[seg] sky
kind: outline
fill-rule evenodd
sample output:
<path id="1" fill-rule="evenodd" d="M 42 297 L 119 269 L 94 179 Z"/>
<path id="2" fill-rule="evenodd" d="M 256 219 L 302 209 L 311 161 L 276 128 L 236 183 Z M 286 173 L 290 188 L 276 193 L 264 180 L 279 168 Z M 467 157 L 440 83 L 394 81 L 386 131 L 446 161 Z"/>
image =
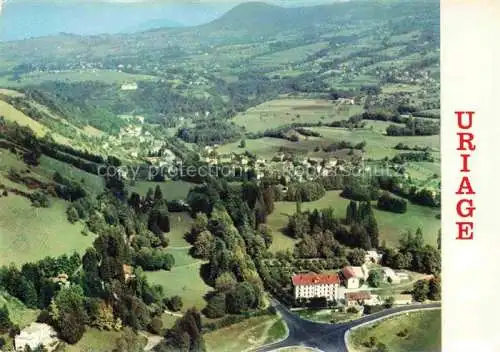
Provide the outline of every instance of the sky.
<path id="1" fill-rule="evenodd" d="M 62 32 L 67 33 L 84 35 L 127 33 L 146 30 L 161 27 L 172 27 L 197 25 L 211 21 L 221 16 L 236 4 L 250 1 L 246 0 L 100 0 L 3 0 L 3 9 L 0 15 L 0 41 L 18 40 L 39 36 L 54 35 Z M 284 6 L 300 6 L 334 2 L 340 0 L 264 0 L 266 2 Z"/>

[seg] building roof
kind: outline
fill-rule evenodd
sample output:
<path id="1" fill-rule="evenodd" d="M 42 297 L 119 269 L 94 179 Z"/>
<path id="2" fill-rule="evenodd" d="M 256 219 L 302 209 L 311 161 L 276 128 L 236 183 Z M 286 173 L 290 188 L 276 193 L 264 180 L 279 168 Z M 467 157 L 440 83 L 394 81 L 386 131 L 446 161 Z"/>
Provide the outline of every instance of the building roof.
<path id="1" fill-rule="evenodd" d="M 342 269 L 342 273 L 343 275 L 347 280 L 351 278 L 364 278 L 365 276 L 362 267 L 357 267 L 347 266 Z"/>
<path id="2" fill-rule="evenodd" d="M 319 284 L 336 284 L 340 283 L 340 279 L 338 274 L 322 274 L 309 273 L 305 274 L 297 274 L 292 277 L 292 282 L 294 286 L 304 285 Z"/>
<path id="3" fill-rule="evenodd" d="M 358 291 L 356 292 L 349 292 L 345 293 L 345 299 L 348 301 L 354 301 L 367 300 L 371 299 L 371 295 L 370 292 L 366 291 Z"/>

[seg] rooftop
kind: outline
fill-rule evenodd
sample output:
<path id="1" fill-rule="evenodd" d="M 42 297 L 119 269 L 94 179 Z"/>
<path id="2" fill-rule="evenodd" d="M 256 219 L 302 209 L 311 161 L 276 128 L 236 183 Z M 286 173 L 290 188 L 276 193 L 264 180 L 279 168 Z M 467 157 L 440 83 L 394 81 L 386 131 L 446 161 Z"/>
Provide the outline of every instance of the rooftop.
<path id="1" fill-rule="evenodd" d="M 297 274 L 292 277 L 292 282 L 294 286 L 304 285 L 321 284 L 336 284 L 340 283 L 340 279 L 338 274 L 322 274 L 309 273 L 305 274 Z"/>
<path id="2" fill-rule="evenodd" d="M 354 301 L 367 300 L 371 299 L 371 295 L 370 292 L 366 291 L 358 291 L 356 292 L 347 292 L 345 295 L 346 300 L 349 301 Z"/>
<path id="3" fill-rule="evenodd" d="M 364 272 L 362 267 L 358 267 L 349 266 L 342 268 L 342 273 L 343 275 L 347 280 L 351 278 L 363 278 L 365 277 Z"/>

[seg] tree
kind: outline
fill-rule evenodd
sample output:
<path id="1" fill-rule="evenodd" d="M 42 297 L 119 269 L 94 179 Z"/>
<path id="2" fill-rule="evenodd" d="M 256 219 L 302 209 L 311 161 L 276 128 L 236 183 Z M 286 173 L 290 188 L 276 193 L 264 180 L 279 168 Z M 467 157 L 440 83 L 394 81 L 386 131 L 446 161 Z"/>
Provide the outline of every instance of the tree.
<path id="1" fill-rule="evenodd" d="M 112 307 L 108 304 L 103 301 L 99 301 L 96 306 L 94 320 L 92 324 L 100 330 L 113 330 L 115 326 L 115 321 Z"/>
<path id="2" fill-rule="evenodd" d="M 213 319 L 220 318 L 224 316 L 226 312 L 226 294 L 222 293 L 217 293 L 208 299 L 208 303 L 203 312 L 208 318 Z"/>
<path id="3" fill-rule="evenodd" d="M 228 312 L 233 314 L 237 314 L 248 311 L 257 307 L 257 300 L 256 293 L 252 285 L 247 282 L 242 282 L 237 284 L 236 288 L 227 295 L 226 303 Z"/>
<path id="4" fill-rule="evenodd" d="M 214 244 L 214 238 L 210 231 L 206 230 L 197 235 L 197 237 L 194 243 L 193 250 L 193 256 L 197 258 L 205 259 L 209 259 L 210 256 L 213 250 Z"/>
<path id="5" fill-rule="evenodd" d="M 67 216 L 68 220 L 70 223 L 74 223 L 78 221 L 79 220 L 79 216 L 77 211 L 75 207 L 72 205 L 68 207 L 67 212 Z"/>
<path id="6" fill-rule="evenodd" d="M 115 347 L 112 352 L 143 352 L 146 341 L 142 341 L 142 338 L 131 329 L 126 327 L 119 338 L 116 340 Z"/>
<path id="7" fill-rule="evenodd" d="M 349 253 L 347 257 L 351 265 L 356 266 L 360 266 L 364 264 L 365 262 L 366 251 L 360 248 L 355 248 Z"/>
<path id="8" fill-rule="evenodd" d="M 148 223 L 148 227 L 151 231 L 157 235 L 161 234 L 164 232 L 170 232 L 170 224 L 168 208 L 165 204 L 157 204 L 150 213 Z"/>
<path id="9" fill-rule="evenodd" d="M 414 288 L 412 292 L 413 299 L 418 302 L 424 302 L 427 298 L 429 294 L 429 285 L 427 281 L 423 280 L 420 280 L 415 283 Z"/>
<path id="10" fill-rule="evenodd" d="M 57 317 L 56 326 L 62 339 L 71 344 L 74 344 L 80 340 L 85 330 L 85 322 L 87 318 L 84 307 L 84 298 L 83 289 L 77 285 L 73 285 L 67 288 L 63 288 L 57 295 L 54 300 L 54 303 L 58 310 Z"/>
<path id="11" fill-rule="evenodd" d="M 163 323 L 160 317 L 154 317 L 151 321 L 148 327 L 151 333 L 159 335 L 161 332 L 163 328 Z"/>
<path id="12" fill-rule="evenodd" d="M 246 146 L 246 141 L 245 139 L 241 139 L 241 140 L 238 147 L 241 148 L 245 148 Z"/>
<path id="13" fill-rule="evenodd" d="M 380 272 L 376 270 L 371 270 L 368 277 L 367 281 L 370 286 L 375 288 L 380 287 L 381 281 L 382 283 L 382 278 Z"/>
<path id="14" fill-rule="evenodd" d="M 159 185 L 156 185 L 156 187 L 154 193 L 154 201 L 157 202 L 163 200 L 163 194 L 161 189 Z"/>
<path id="15" fill-rule="evenodd" d="M 215 287 L 217 291 L 223 292 L 227 292 L 232 291 L 235 287 L 237 283 L 237 281 L 233 273 L 229 272 L 223 272 L 215 281 Z"/>
<path id="16" fill-rule="evenodd" d="M 433 277 L 429 282 L 429 287 L 428 298 L 431 300 L 440 300 L 441 298 L 441 281 L 439 277 Z"/>
<path id="17" fill-rule="evenodd" d="M 265 208 L 267 214 L 271 214 L 274 210 L 274 193 L 272 187 L 268 186 L 269 187 L 264 188 L 262 195 Z"/>
<path id="18" fill-rule="evenodd" d="M 183 305 L 182 298 L 179 296 L 175 295 L 168 300 L 168 305 L 169 309 L 175 312 L 179 311 L 181 310 Z"/>
<path id="19" fill-rule="evenodd" d="M 4 303 L 4 307 L 0 307 L 0 333 L 4 333 L 8 331 L 11 327 L 12 323 L 10 319 L 9 312 L 6 305 Z"/>
<path id="20" fill-rule="evenodd" d="M 353 224 L 357 219 L 357 212 L 358 214 L 357 208 L 357 204 L 355 201 L 351 200 L 347 207 L 346 212 L 346 224 L 349 225 Z"/>
<path id="21" fill-rule="evenodd" d="M 379 247 L 379 232 L 377 222 L 375 217 L 373 213 L 371 213 L 365 221 L 365 228 L 368 234 L 370 239 L 371 245 L 374 249 Z"/>

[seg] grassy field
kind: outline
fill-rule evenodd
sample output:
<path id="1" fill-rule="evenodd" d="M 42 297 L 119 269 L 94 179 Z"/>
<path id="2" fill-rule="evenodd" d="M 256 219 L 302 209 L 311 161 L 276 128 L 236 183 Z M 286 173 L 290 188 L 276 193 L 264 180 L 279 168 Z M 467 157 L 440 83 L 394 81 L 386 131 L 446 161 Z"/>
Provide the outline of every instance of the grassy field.
<path id="1" fill-rule="evenodd" d="M 14 107 L 6 102 L 0 99 L 0 111 L 2 115 L 7 121 L 16 122 L 22 126 L 26 126 L 32 129 L 37 136 L 42 137 L 50 130 L 40 123 L 32 119 L 19 110 Z"/>
<path id="2" fill-rule="evenodd" d="M 0 291 L 0 307 L 6 306 L 9 312 L 9 316 L 11 321 L 15 324 L 17 324 L 22 328 L 28 325 L 32 322 L 35 321 L 40 311 L 27 308 L 23 303 L 16 298 L 11 296 L 5 292 Z"/>
<path id="3" fill-rule="evenodd" d="M 0 265 L 6 265 L 12 262 L 18 265 L 39 260 L 47 256 L 58 256 L 64 254 L 70 254 L 74 251 L 81 253 L 92 244 L 94 237 L 81 235 L 83 224 L 69 224 L 66 215 L 67 202 L 51 198 L 51 208 L 34 208 L 29 200 L 21 196 L 9 194 L 9 196 L 0 198 L 0 242 L 2 246 L 2 254 L 0 258 Z"/>
<path id="4" fill-rule="evenodd" d="M 37 168 L 37 172 L 41 175 L 45 176 L 48 180 L 52 179 L 54 173 L 57 171 L 63 175 L 64 177 L 72 179 L 74 181 L 82 183 L 84 188 L 91 193 L 98 194 L 104 192 L 104 181 L 102 177 L 84 171 L 68 164 L 44 155 L 40 156 L 40 164 Z"/>
<path id="5" fill-rule="evenodd" d="M 300 316 L 308 320 L 325 323 L 340 323 L 350 321 L 361 317 L 360 313 L 335 312 L 331 309 L 315 310 L 304 309 L 306 310 L 301 310 L 297 312 Z"/>
<path id="6" fill-rule="evenodd" d="M 274 128 L 293 123 L 316 122 L 322 121 L 327 122 L 346 119 L 355 114 L 362 112 L 362 107 L 355 105 L 339 105 L 328 100 L 298 99 L 285 98 L 283 99 L 277 99 L 266 102 L 237 115 L 232 119 L 236 124 L 244 127 L 249 132 L 256 132 Z"/>
<path id="7" fill-rule="evenodd" d="M 381 159 L 387 156 L 390 158 L 401 152 L 393 148 L 399 143 L 403 143 L 412 146 L 426 146 L 438 151 L 440 147 L 440 138 L 438 135 L 430 136 L 415 136 L 411 137 L 405 136 L 387 136 L 382 133 L 389 124 L 389 123 L 377 121 L 369 121 L 368 128 L 355 130 L 351 131 L 347 129 L 324 127 L 319 127 L 309 128 L 312 130 L 318 132 L 322 135 L 322 141 L 329 142 L 345 140 L 354 144 L 362 142 L 366 142 L 365 155 L 366 158 Z"/>
<path id="8" fill-rule="evenodd" d="M 418 163 L 418 168 L 422 171 L 413 170 L 413 176 L 424 177 L 428 177 L 435 173 L 440 175 L 440 138 L 438 135 L 430 136 L 416 136 L 412 137 L 404 136 L 389 136 L 385 135 L 385 131 L 390 123 L 379 121 L 366 121 L 366 127 L 362 129 L 351 130 L 343 128 L 321 127 L 309 127 L 308 129 L 320 133 L 322 137 L 310 137 L 297 142 L 293 142 L 283 139 L 266 137 L 257 139 L 246 139 L 246 148 L 238 148 L 239 142 L 230 143 L 220 146 L 217 151 L 221 154 L 225 154 L 233 152 L 240 153 L 248 151 L 260 157 L 269 158 L 273 156 L 283 148 L 294 151 L 297 154 L 301 154 L 316 157 L 329 157 L 330 155 L 322 151 L 316 152 L 314 151 L 316 147 L 325 147 L 334 142 L 348 141 L 354 144 L 362 142 L 366 142 L 365 152 L 363 154 L 365 159 L 379 160 L 386 157 L 391 158 L 402 152 L 393 148 L 399 143 L 403 143 L 413 147 L 415 146 L 431 148 L 435 162 L 426 162 Z M 269 127 L 274 122 L 270 122 L 265 126 Z M 411 166 L 417 163 L 410 163 Z"/>
<path id="9" fill-rule="evenodd" d="M 113 331 L 101 331 L 97 329 L 92 328 L 88 328 L 84 334 L 82 338 L 77 344 L 73 345 L 67 345 L 65 352 L 107 352 L 112 351 L 115 346 L 116 340 L 121 337 L 121 332 Z"/>
<path id="10" fill-rule="evenodd" d="M 185 213 L 170 213 L 170 226 L 171 230 L 168 234 L 169 242 L 169 248 L 184 247 L 188 247 L 191 245 L 184 238 L 185 233 L 190 231 L 193 220 L 189 214 Z"/>
<path id="11" fill-rule="evenodd" d="M 375 337 L 377 341 L 386 345 L 388 351 L 395 352 L 437 352 L 441 350 L 441 310 L 433 310 L 431 311 L 425 311 L 408 313 L 395 316 L 376 323 L 353 330 L 349 335 L 349 343 L 352 347 L 352 351 L 358 352 L 373 351 L 373 349 L 368 348 L 363 344 L 369 340 L 371 336 Z M 408 335 L 401 337 L 397 334 L 408 328 Z"/>
<path id="12" fill-rule="evenodd" d="M 262 316 L 248 319 L 240 323 L 205 334 L 204 337 L 208 352 L 226 352 L 243 351 L 266 344 L 284 337 L 286 330 L 278 318 L 274 316 Z"/>
<path id="13" fill-rule="evenodd" d="M 200 275 L 200 269 L 202 262 L 189 257 L 186 250 L 170 250 L 176 260 L 175 266 L 169 271 L 163 271 L 147 272 L 146 274 L 150 283 L 162 285 L 164 289 L 167 297 L 178 295 L 182 297 L 183 303 L 183 311 L 194 306 L 200 310 L 207 306 L 203 296 L 212 289 L 205 284 Z"/>
<path id="14" fill-rule="evenodd" d="M 9 81 L 6 76 L 0 77 L 0 86 L 7 87 L 20 87 L 28 85 L 36 85 L 48 81 L 64 81 L 68 82 L 91 81 L 99 81 L 107 83 L 114 83 L 118 84 L 138 81 L 153 80 L 157 79 L 157 77 L 145 75 L 138 75 L 122 72 L 110 70 L 87 70 L 85 71 L 51 72 L 33 73 L 22 75 L 20 81 Z"/>
<path id="15" fill-rule="evenodd" d="M 162 191 L 164 197 L 168 200 L 174 200 L 185 199 L 190 189 L 195 186 L 193 183 L 182 181 L 151 182 L 146 181 L 139 181 L 130 187 L 131 191 L 139 193 L 141 196 L 145 196 L 149 188 L 155 189 L 156 186 L 159 185 Z"/>
<path id="16" fill-rule="evenodd" d="M 400 237 L 403 232 L 407 230 L 414 231 L 421 226 L 426 242 L 432 245 L 436 245 L 437 236 L 440 225 L 440 221 L 436 217 L 438 210 L 408 203 L 408 211 L 404 214 L 397 214 L 383 211 L 373 208 L 375 216 L 377 220 L 381 241 L 385 240 L 388 245 L 397 245 Z M 320 209 L 332 206 L 338 218 L 345 218 L 345 213 L 349 200 L 340 197 L 340 191 L 329 191 L 324 197 L 319 200 L 302 204 L 303 211 L 307 210 Z M 276 202 L 274 211 L 268 218 L 268 223 L 271 227 L 276 239 L 276 233 L 282 230 L 288 224 L 288 216 L 295 213 L 296 206 L 295 202 Z M 293 246 L 293 241 L 289 241 L 289 245 Z M 284 243 L 282 239 L 279 239 L 280 243 Z"/>

